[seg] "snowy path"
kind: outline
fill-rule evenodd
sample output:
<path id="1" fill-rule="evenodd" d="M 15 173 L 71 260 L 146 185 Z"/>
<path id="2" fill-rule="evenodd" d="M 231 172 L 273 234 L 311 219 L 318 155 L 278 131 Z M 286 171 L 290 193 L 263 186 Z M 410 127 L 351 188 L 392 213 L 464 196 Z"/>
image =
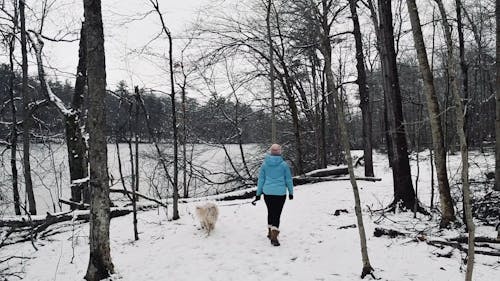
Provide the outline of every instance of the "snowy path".
<path id="1" fill-rule="evenodd" d="M 198 223 L 192 213 L 197 203 L 180 204 L 181 219 L 174 222 L 165 220 L 165 213 L 154 211 L 139 213 L 140 240 L 134 243 L 131 216 L 113 219 L 111 226 L 112 257 L 117 273 L 111 280 L 140 281 L 144 280 L 157 281 L 172 280 L 176 281 L 279 280 L 307 281 L 312 280 L 360 280 L 361 262 L 357 228 L 337 229 L 340 227 L 356 223 L 353 207 L 353 196 L 349 181 L 344 181 L 298 186 L 295 191 L 295 201 L 286 201 L 282 217 L 280 240 L 283 246 L 272 247 L 266 237 L 267 226 L 265 205 L 263 201 L 254 206 L 245 201 L 216 202 L 220 205 L 220 216 L 215 231 L 208 237 L 198 229 Z M 434 255 L 439 250 L 424 243 L 411 242 L 412 238 L 375 238 L 373 232 L 379 215 L 369 216 L 366 208 L 378 209 L 391 201 L 392 186 L 389 170 L 382 165 L 386 162 L 379 158 L 375 173 L 384 179 L 378 183 L 359 182 L 370 257 L 376 276 L 383 280 L 400 281 L 404 280 L 441 281 L 463 280 L 465 268 L 460 260 L 465 256 L 455 249 L 451 258 L 441 258 Z M 70 263 L 72 255 L 72 231 L 66 232 L 50 237 L 51 241 L 39 240 L 39 251 L 35 252 L 29 243 L 1 248 L 0 257 L 15 255 L 34 257 L 20 266 L 12 262 L 13 270 L 23 271 L 24 280 L 35 281 L 62 280 L 82 280 L 88 263 L 88 224 L 76 227 L 75 235 L 77 239 L 74 262 Z M 497 280 L 500 263 L 500 258 L 477 256 L 473 280 L 480 281 Z M 384 227 L 407 227 L 423 229 L 427 227 L 435 230 L 436 221 L 428 222 L 426 216 L 414 221 L 410 213 L 391 215 L 380 223 Z M 455 229 L 441 234 L 426 232 L 432 238 L 445 235 L 454 236 L 459 234 Z M 478 234 L 493 236 L 492 228 L 478 228 Z M 347 209 L 350 213 L 333 216 L 335 209 Z M 421 190 L 421 200 L 428 196 L 428 191 Z M 430 185 L 423 180 L 421 187 Z"/>
<path id="2" fill-rule="evenodd" d="M 112 220 L 112 256 L 118 274 L 112 280 L 190 280 L 358 280 L 361 266 L 357 228 L 339 230 L 338 227 L 356 223 L 352 205 L 352 194 L 348 182 L 334 183 L 321 183 L 297 188 L 295 200 L 286 202 L 282 220 L 281 247 L 272 247 L 266 237 L 265 205 L 261 201 L 256 207 L 249 204 L 224 206 L 235 202 L 220 203 L 220 217 L 215 232 L 209 237 L 197 229 L 198 225 L 191 214 L 195 203 L 181 205 L 182 219 L 174 222 L 164 222 L 164 214 L 158 215 L 156 210 L 139 214 L 140 241 L 132 243 L 131 217 L 120 218 Z M 422 243 L 406 243 L 409 239 L 394 239 L 376 238 L 372 236 L 374 226 L 366 215 L 367 232 L 370 258 L 376 270 L 376 275 L 384 280 L 462 280 L 459 254 L 455 253 L 452 259 L 434 257 L 431 252 L 437 250 Z M 87 237 L 82 237 L 75 250 L 75 262 L 71 265 L 71 232 L 56 236 L 56 240 L 43 247 L 34 255 L 39 257 L 24 264 L 27 271 L 26 280 L 77 280 L 85 274 L 88 256 Z M 495 260 L 479 257 L 474 280 L 494 281 L 493 268 L 482 266 L 482 262 L 495 264 Z M 370 197 L 372 193 L 384 188 L 382 183 L 363 183 L 362 197 Z M 347 208 L 350 213 L 333 217 L 334 209 Z M 82 227 L 80 235 L 86 235 L 88 227 Z M 30 245 L 26 244 L 23 251 L 30 251 Z"/>

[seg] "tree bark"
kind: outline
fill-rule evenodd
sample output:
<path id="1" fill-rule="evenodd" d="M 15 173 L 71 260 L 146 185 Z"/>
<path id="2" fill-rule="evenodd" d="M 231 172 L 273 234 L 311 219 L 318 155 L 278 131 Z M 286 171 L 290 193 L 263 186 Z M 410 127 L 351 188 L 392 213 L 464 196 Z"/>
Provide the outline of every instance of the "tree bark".
<path id="1" fill-rule="evenodd" d="M 455 220 L 455 216 L 447 173 L 446 160 L 446 153 L 444 143 L 443 133 L 440 116 L 441 113 L 434 85 L 434 78 L 430 68 L 425 47 L 418 10 L 415 0 L 406 0 L 410 17 L 415 47 L 417 52 L 419 67 L 424 84 L 424 88 L 430 120 L 432 140 L 435 153 L 434 157 L 437 175 L 442 215 L 440 225 L 440 227 L 448 227 L 451 222 Z"/>
<path id="2" fill-rule="evenodd" d="M 459 82 L 456 76 L 455 64 L 453 54 L 453 44 L 451 32 L 451 28 L 448 22 L 445 8 L 441 0 L 435 0 L 438 5 L 441 14 L 447 49 L 447 58 L 451 83 L 451 88 L 454 99 L 457 124 L 457 131 L 460 143 L 462 171 L 461 175 L 462 179 L 463 201 L 467 225 L 468 234 L 469 238 L 468 243 L 468 251 L 467 266 L 465 280 L 470 281 L 472 280 L 474 261 L 474 246 L 475 228 L 472 216 L 471 199 L 471 195 L 469 185 L 469 180 L 468 169 L 469 165 L 468 160 L 468 151 L 466 138 L 464 128 L 464 114 L 463 105 L 459 93 Z"/>
<path id="3" fill-rule="evenodd" d="M 171 95 L 171 104 L 172 116 L 173 138 L 174 159 L 173 190 L 173 215 L 172 219 L 176 220 L 180 218 L 178 208 L 178 201 L 179 197 L 178 186 L 178 134 L 177 121 L 176 114 L 177 116 L 176 108 L 175 91 L 174 86 L 173 59 L 173 44 L 171 34 L 172 33 L 168 32 L 167 33 L 169 44 L 169 65 L 170 73 Z"/>
<path id="4" fill-rule="evenodd" d="M 187 180 L 187 133 L 188 135 L 187 128 L 187 121 L 186 98 L 186 80 L 187 78 L 184 72 L 184 65 L 182 61 L 181 65 L 183 72 L 184 78 L 183 83 L 181 89 L 182 90 L 181 95 L 181 101 L 182 109 L 181 107 L 182 115 L 182 137 L 181 137 L 183 161 L 183 197 L 188 199 L 189 195 L 189 186 Z"/>
<path id="5" fill-rule="evenodd" d="M 394 184 L 394 200 L 392 204 L 395 208 L 401 202 L 403 207 L 410 210 L 414 208 L 415 194 L 411 178 L 411 174 L 408 156 L 405 127 L 403 122 L 402 105 L 398 75 L 394 42 L 391 0 L 378 0 L 380 25 L 380 49 L 381 59 L 384 77 L 383 82 L 387 106 L 388 128 L 390 137 L 392 141 L 392 147 L 393 157 L 392 164 Z"/>
<path id="6" fill-rule="evenodd" d="M 328 93 L 333 96 L 337 111 L 337 119 L 341 135 L 341 141 L 344 152 L 345 160 L 347 162 L 350 181 L 352 186 L 355 202 L 355 210 L 357 221 L 361 250 L 363 267 L 362 268 L 361 278 L 363 278 L 369 274 L 373 276 L 373 269 L 370 263 L 368 254 L 365 229 L 364 228 L 361 205 L 358 187 L 354 173 L 353 161 L 351 155 L 350 146 L 343 108 L 342 100 L 339 96 L 332 74 L 331 63 L 327 63 L 328 60 L 325 56 L 325 69 L 327 72 L 327 85 L 330 84 L 332 92 Z M 327 6 L 326 0 L 322 1 L 324 11 Z M 325 39 L 322 44 L 327 44 Z M 328 39 L 328 45 L 330 45 L 330 41 Z"/>
<path id="7" fill-rule="evenodd" d="M 495 186 L 495 190 L 500 191 L 500 0 L 496 0 L 496 8 L 495 12 L 496 20 L 496 96 L 496 109 L 495 130 L 496 134 L 495 153 Z"/>
<path id="8" fill-rule="evenodd" d="M 324 71 L 326 79 L 326 105 L 328 114 L 330 129 L 330 133 L 332 137 L 333 163 L 338 165 L 342 163 L 343 161 L 341 142 L 339 141 L 340 129 L 337 123 L 337 111 L 340 109 L 336 107 L 333 94 L 336 89 L 334 76 L 331 68 L 332 60 L 332 49 L 330 41 L 330 37 L 331 25 L 329 24 L 328 13 L 329 9 L 331 8 L 332 2 L 326 3 L 328 2 L 322 0 L 323 14 L 319 14 L 321 27 L 320 38 L 320 51 L 324 58 Z"/>
<path id="9" fill-rule="evenodd" d="M 134 238 L 137 242 L 139 239 L 137 224 L 137 202 L 138 200 L 137 193 L 139 190 L 139 131 L 139 122 L 140 100 L 140 96 L 138 87 L 136 85 L 135 90 L 135 120 L 134 125 L 135 141 L 135 182 L 132 188 L 133 221 L 134 229 Z M 134 163 L 130 164 L 134 165 Z"/>
<path id="10" fill-rule="evenodd" d="M 14 89 L 15 80 L 14 63 L 15 39 L 16 30 L 18 22 L 17 17 L 18 14 L 16 10 L 14 13 L 15 15 L 13 21 L 12 34 L 9 43 L 9 60 L 10 66 L 9 89 L 9 94 L 11 106 L 12 122 L 10 135 L 11 155 L 10 162 L 11 164 L 12 182 L 14 209 L 16 215 L 21 215 L 20 200 L 18 185 L 18 179 L 17 160 L 16 162 L 17 154 L 18 131 L 17 128 L 17 111 L 15 102 Z"/>
<path id="11" fill-rule="evenodd" d="M 174 167 L 173 182 L 173 215 L 172 219 L 175 220 L 179 219 L 178 204 L 179 195 L 178 188 L 178 133 L 176 113 L 175 92 L 175 87 L 173 65 L 173 45 L 171 33 L 166 25 L 157 0 L 149 0 L 158 14 L 162 25 L 162 29 L 166 34 L 168 39 L 169 45 L 169 64 L 171 91 L 170 95 L 171 101 L 172 118 L 173 140 L 174 158 L 173 162 Z"/>
<path id="12" fill-rule="evenodd" d="M 364 155 L 365 164 L 364 168 L 366 177 L 373 177 L 374 175 L 373 169 L 372 144 L 372 126 L 371 119 L 372 121 L 370 106 L 369 89 L 367 83 L 367 79 L 364 60 L 363 48 L 359 21 L 357 11 L 357 0 L 349 0 L 349 4 L 351 12 L 351 16 L 353 23 L 353 33 L 355 38 L 356 54 L 356 58 L 357 62 L 356 66 L 358 75 L 357 82 L 359 88 L 360 100 L 360 105 L 362 117 L 362 127 Z"/>
<path id="13" fill-rule="evenodd" d="M 466 108 L 469 101 L 468 76 L 468 67 L 467 63 L 465 59 L 465 47 L 463 27 L 462 14 L 462 7 L 461 0 L 455 0 L 457 21 L 457 28 L 459 40 L 459 47 L 460 67 L 462 79 L 462 87 L 464 99 L 464 108 Z M 468 126 L 468 113 L 467 109 L 464 118 L 464 129 L 466 134 L 467 142 L 469 144 L 469 136 L 467 128 Z"/>
<path id="14" fill-rule="evenodd" d="M 76 79 L 74 92 L 71 106 L 72 108 L 72 114 L 66 116 L 65 121 L 66 139 L 71 183 L 71 201 L 77 202 L 81 202 L 83 193 L 83 202 L 89 204 L 90 202 L 90 193 L 88 181 L 79 181 L 76 184 L 72 181 L 83 179 L 88 177 L 88 149 L 82 131 L 82 108 L 85 92 L 85 87 L 87 80 L 86 44 L 85 23 L 82 23 L 80 35 L 79 52 L 79 59 L 77 69 Z"/>
<path id="15" fill-rule="evenodd" d="M 271 29 L 271 7 L 273 4 L 273 0 L 267 0 L 267 6 L 266 23 L 268 40 L 269 50 L 269 62 L 270 66 L 269 73 L 270 84 L 271 98 L 271 143 L 277 143 L 276 129 L 276 125 L 275 102 L 275 96 L 274 73 L 274 66 L 272 38 Z"/>
<path id="16" fill-rule="evenodd" d="M 89 281 L 101 280 L 110 276 L 115 270 L 111 259 L 109 235 L 110 217 L 110 207 L 108 170 L 107 163 L 107 150 L 105 132 L 105 124 L 106 118 L 104 104 L 104 99 L 106 92 L 106 74 L 105 61 L 104 38 L 100 0 L 84 0 L 84 8 L 85 20 L 88 75 L 89 107 L 89 154 L 91 195 L 90 214 L 90 233 L 89 237 L 90 247 L 90 254 L 88 267 L 85 279 Z"/>
<path id="17" fill-rule="evenodd" d="M 24 172 L 25 188 L 28 200 L 28 210 L 31 215 L 36 215 L 36 205 L 31 174 L 30 157 L 30 142 L 31 114 L 29 109 L 30 97 L 28 90 L 28 69 L 27 46 L 27 38 L 25 20 L 25 0 L 19 0 L 19 12 L 21 28 L 21 41 L 22 63 L 22 79 L 21 92 L 23 103 L 23 158 Z"/>

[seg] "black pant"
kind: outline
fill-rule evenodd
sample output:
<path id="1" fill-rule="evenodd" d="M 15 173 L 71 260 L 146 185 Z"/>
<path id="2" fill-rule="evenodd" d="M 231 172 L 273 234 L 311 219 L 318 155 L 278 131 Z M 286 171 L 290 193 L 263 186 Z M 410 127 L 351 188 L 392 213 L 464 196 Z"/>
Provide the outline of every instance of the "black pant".
<path id="1" fill-rule="evenodd" d="M 277 228 L 279 228 L 280 220 L 281 213 L 286 199 L 286 195 L 264 195 L 264 200 L 266 204 L 268 212 L 268 225 L 273 226 Z"/>

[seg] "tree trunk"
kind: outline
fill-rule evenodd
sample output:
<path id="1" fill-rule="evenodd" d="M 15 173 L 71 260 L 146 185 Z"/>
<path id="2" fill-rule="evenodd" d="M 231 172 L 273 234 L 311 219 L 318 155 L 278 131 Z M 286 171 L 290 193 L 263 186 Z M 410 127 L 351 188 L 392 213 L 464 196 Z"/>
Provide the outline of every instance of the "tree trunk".
<path id="1" fill-rule="evenodd" d="M 495 170 L 495 190 L 500 191 L 500 0 L 496 0 L 496 8 L 495 12 L 496 18 L 496 109 L 495 130 L 496 134 L 495 157 L 496 161 Z"/>
<path id="2" fill-rule="evenodd" d="M 174 156 L 173 163 L 174 167 L 173 182 L 173 215 L 172 219 L 176 220 L 180 218 L 178 210 L 178 201 L 179 197 L 178 186 L 178 130 L 177 126 L 175 93 L 174 84 L 173 61 L 173 47 L 172 38 L 170 32 L 167 32 L 168 39 L 169 43 L 169 66 L 170 72 L 171 94 L 172 123 L 173 131 L 173 142 Z"/>
<path id="3" fill-rule="evenodd" d="M 459 49 L 460 65 L 462 80 L 462 88 L 464 95 L 464 108 L 466 108 L 469 101 L 468 78 L 468 66 L 465 59 L 465 49 L 464 34 L 463 29 L 461 0 L 455 0 L 457 21 L 457 28 L 459 40 Z M 467 143 L 469 143 L 469 136 L 467 126 L 468 128 L 468 110 L 466 110 L 464 118 L 464 130 L 466 134 Z"/>
<path id="4" fill-rule="evenodd" d="M 321 100 L 320 99 L 320 95 L 318 91 L 317 70 L 317 60 L 316 54 L 312 53 L 310 57 L 312 67 L 311 68 L 312 83 L 314 99 L 315 109 L 315 116 L 314 120 L 315 126 L 315 133 L 316 155 L 316 159 L 317 163 L 316 168 L 321 169 L 326 168 L 326 156 L 324 140 L 324 132 L 325 134 L 324 125 L 324 91 L 322 91 Z"/>
<path id="5" fill-rule="evenodd" d="M 104 104 L 104 100 L 106 93 L 106 76 L 105 61 L 104 38 L 100 0 L 84 0 L 84 8 L 85 20 L 88 74 L 89 110 L 89 154 L 91 195 L 90 214 L 90 232 L 89 236 L 90 248 L 90 255 L 88 267 L 85 279 L 89 281 L 101 280 L 110 276 L 115 270 L 111 260 L 109 234 L 110 218 L 110 207 L 108 170 L 107 163 L 107 150 L 105 132 L 106 118 Z"/>
<path id="6" fill-rule="evenodd" d="M 453 56 L 453 44 L 450 25 L 449 27 L 447 19 L 446 11 L 441 0 L 436 0 L 441 14 L 445 35 L 447 50 L 447 57 L 451 83 L 451 88 L 454 99 L 457 124 L 457 131 L 460 143 L 460 147 L 462 163 L 462 177 L 463 203 L 466 217 L 468 234 L 468 251 L 467 266 L 465 280 L 470 281 L 472 280 L 474 261 L 474 248 L 475 228 L 472 216 L 471 199 L 469 184 L 468 167 L 468 151 L 466 138 L 464 128 L 464 114 L 463 105 L 459 93 L 459 82 L 456 78 L 455 62 Z"/>
<path id="7" fill-rule="evenodd" d="M 32 215 L 36 215 L 36 205 L 32 182 L 30 160 L 30 140 L 31 116 L 30 109 L 29 111 L 30 96 L 28 92 L 28 69 L 27 46 L 27 38 L 25 20 L 25 0 L 19 0 L 19 12 L 21 28 L 21 41 L 22 63 L 22 81 L 21 92 L 23 103 L 23 155 L 24 175 L 26 195 L 28 199 L 29 213 Z"/>
<path id="8" fill-rule="evenodd" d="M 394 183 L 394 201 L 392 205 L 395 207 L 401 202 L 403 207 L 410 210 L 414 208 L 415 194 L 413 187 L 407 149 L 407 145 L 405 127 L 403 122 L 402 105 L 398 75 L 394 42 L 391 0 L 378 0 L 379 7 L 380 29 L 380 44 L 381 59 L 384 76 L 383 83 L 384 84 L 385 98 L 387 102 L 387 113 L 390 137 L 392 140 L 392 145 L 393 157 L 392 164 Z"/>
<path id="9" fill-rule="evenodd" d="M 408 9 L 411 23 L 415 47 L 417 52 L 418 62 L 424 85 L 424 91 L 426 96 L 431 128 L 431 132 L 435 156 L 434 158 L 436 167 L 442 215 L 440 225 L 440 227 L 448 227 L 451 222 L 455 220 L 453 204 L 450 192 L 450 188 L 447 174 L 446 159 L 446 153 L 444 143 L 443 132 L 440 117 L 441 113 L 434 85 L 434 79 L 429 64 L 425 47 L 418 10 L 415 0 L 407 0 Z"/>
<path id="10" fill-rule="evenodd" d="M 350 0 L 349 2 L 353 24 L 353 33 L 355 38 L 357 67 L 357 71 L 358 75 L 357 82 L 359 88 L 360 100 L 360 105 L 362 117 L 364 157 L 365 165 L 365 177 L 374 177 L 372 154 L 372 124 L 371 122 L 372 118 L 369 104 L 370 102 L 365 67 L 361 34 L 360 25 L 356 8 L 358 0 Z"/>
<path id="11" fill-rule="evenodd" d="M 172 180 L 173 190 L 173 220 L 179 219 L 178 204 L 178 199 L 179 195 L 178 190 L 178 132 L 176 114 L 175 91 L 175 87 L 173 65 L 173 45 L 171 33 L 167 27 L 163 18 L 159 5 L 158 0 L 150 0 L 160 19 L 162 25 L 162 29 L 166 34 L 168 38 L 169 46 L 169 64 L 171 93 L 170 94 L 171 101 L 172 119 L 173 141 L 174 157 L 173 161 L 174 169 L 173 182 Z"/>
<path id="12" fill-rule="evenodd" d="M 368 253 L 366 239 L 366 235 L 363 220 L 359 192 L 354 172 L 353 164 L 351 155 L 350 146 L 343 108 L 342 100 L 339 96 L 334 80 L 332 75 L 331 64 L 326 64 L 325 66 L 327 73 L 327 84 L 332 85 L 333 92 L 329 93 L 333 96 L 337 110 L 337 119 L 341 134 L 341 141 L 343 148 L 346 162 L 347 162 L 350 180 L 353 190 L 355 202 L 355 211 L 356 215 L 361 248 L 362 260 L 363 264 L 361 278 L 363 278 L 370 273 L 373 277 L 373 269 L 370 263 Z"/>
<path id="13" fill-rule="evenodd" d="M 186 78 L 185 76 L 184 83 L 184 84 L 182 88 L 182 97 L 181 95 L 182 101 L 182 140 L 183 168 L 183 197 L 188 199 L 189 195 L 189 186 L 187 180 L 187 123 L 186 100 L 186 88 L 185 90 L 186 82 Z"/>
<path id="14" fill-rule="evenodd" d="M 273 4 L 273 0 L 267 0 L 267 6 L 266 23 L 268 40 L 269 50 L 269 61 L 270 65 L 269 74 L 270 83 L 271 99 L 271 143 L 277 143 L 276 129 L 276 125 L 275 102 L 275 96 L 274 73 L 274 69 L 273 48 L 272 41 L 271 26 L 270 21 L 271 23 L 271 7 Z"/>
<path id="15" fill-rule="evenodd" d="M 321 16 L 320 22 L 321 26 L 320 39 L 320 51 L 324 58 L 324 71 L 326 78 L 326 104 L 330 128 L 330 135 L 332 139 L 333 160 L 332 158 L 333 164 L 339 164 L 343 163 L 342 148 L 338 138 L 340 134 L 339 128 L 337 122 L 337 111 L 339 110 L 336 106 L 333 94 L 336 90 L 335 85 L 335 81 L 332 69 L 331 70 L 332 58 L 332 48 L 330 42 L 330 36 L 331 26 L 329 25 L 328 12 L 331 7 L 332 2 L 326 4 L 326 1 L 322 1 L 323 9 L 323 14 L 318 16 Z"/>
<path id="16" fill-rule="evenodd" d="M 16 215 L 21 215 L 20 200 L 18 185 L 18 179 L 17 160 L 16 162 L 18 136 L 17 123 L 17 111 L 15 103 L 14 88 L 15 81 L 14 62 L 15 38 L 17 23 L 18 25 L 17 16 L 17 10 L 15 13 L 15 17 L 13 21 L 13 28 L 11 37 L 9 43 L 9 60 L 10 66 L 9 89 L 9 93 L 11 106 L 12 122 L 10 135 L 11 139 L 10 141 L 11 149 L 11 157 L 10 162 L 11 164 L 12 182 L 14 209 Z"/>
<path id="17" fill-rule="evenodd" d="M 90 193 L 88 181 L 78 181 L 78 183 L 73 183 L 73 181 L 88 178 L 88 149 L 82 131 L 82 108 L 85 92 L 85 87 L 87 78 L 86 51 L 86 38 L 85 25 L 83 22 L 80 34 L 79 53 L 79 58 L 75 86 L 72 103 L 72 114 L 65 116 L 65 123 L 66 137 L 68 156 L 71 183 L 71 201 L 76 202 L 82 201 L 82 192 L 83 194 L 83 202 L 89 204 L 90 202 Z"/>
<path id="18" fill-rule="evenodd" d="M 132 195 L 133 215 L 134 237 L 135 241 L 139 240 L 138 230 L 137 225 L 137 199 L 138 201 L 137 193 L 139 190 L 139 130 L 139 122 L 140 100 L 140 96 L 138 87 L 136 85 L 135 90 L 136 98 L 135 107 L 135 120 L 134 125 L 135 143 L 135 181 L 132 187 Z M 130 164 L 134 165 L 134 163 Z"/>
<path id="19" fill-rule="evenodd" d="M 345 118 L 343 110 L 343 105 L 338 97 L 338 93 L 334 93 L 335 101 L 338 106 L 338 121 L 341 133 L 341 138 L 343 149 L 344 147 L 346 161 L 348 166 L 350 180 L 353 190 L 355 202 L 355 210 L 357 221 L 358 229 L 358 233 L 360 237 L 360 241 L 362 258 L 362 262 L 363 264 L 361 278 L 363 278 L 370 273 L 373 277 L 373 269 L 370 263 L 368 253 L 365 230 L 363 221 L 361 205 L 359 191 L 354 173 L 353 163 L 350 150 L 350 146 L 348 138 L 348 133 L 347 128 L 345 124 Z"/>

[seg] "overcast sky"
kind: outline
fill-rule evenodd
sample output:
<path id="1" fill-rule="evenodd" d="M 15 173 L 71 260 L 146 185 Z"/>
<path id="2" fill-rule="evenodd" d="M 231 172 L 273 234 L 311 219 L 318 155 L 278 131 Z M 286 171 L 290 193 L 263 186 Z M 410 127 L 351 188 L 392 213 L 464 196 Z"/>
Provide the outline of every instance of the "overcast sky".
<path id="1" fill-rule="evenodd" d="M 104 28 L 108 87 L 113 89 L 119 80 L 124 80 L 130 85 L 148 86 L 152 88 L 166 85 L 167 76 L 160 70 L 168 63 L 160 59 L 150 60 L 144 54 L 139 58 L 139 53 L 161 30 L 157 13 L 145 15 L 154 8 L 148 0 L 103 0 L 102 4 Z M 190 27 L 199 16 L 199 11 L 206 9 L 207 4 L 224 6 L 227 2 L 223 0 L 159 0 L 160 8 L 164 15 L 164 19 L 174 38 L 174 47 L 177 51 L 183 44 L 184 31 Z M 83 15 L 83 5 L 81 0 L 57 0 L 50 12 L 43 32 L 45 36 L 57 37 L 69 30 L 78 33 Z M 59 42 L 55 43 L 47 42 L 44 50 L 47 66 L 53 67 L 52 75 L 56 75 L 61 80 L 71 79 L 75 72 L 78 58 L 78 42 L 69 43 L 65 42 Z M 149 45 L 153 52 L 166 54 L 168 51 L 168 41 L 163 37 Z M 67 35 L 67 38 L 77 38 L 77 34 Z M 31 25 L 39 25 L 34 20 Z"/>

